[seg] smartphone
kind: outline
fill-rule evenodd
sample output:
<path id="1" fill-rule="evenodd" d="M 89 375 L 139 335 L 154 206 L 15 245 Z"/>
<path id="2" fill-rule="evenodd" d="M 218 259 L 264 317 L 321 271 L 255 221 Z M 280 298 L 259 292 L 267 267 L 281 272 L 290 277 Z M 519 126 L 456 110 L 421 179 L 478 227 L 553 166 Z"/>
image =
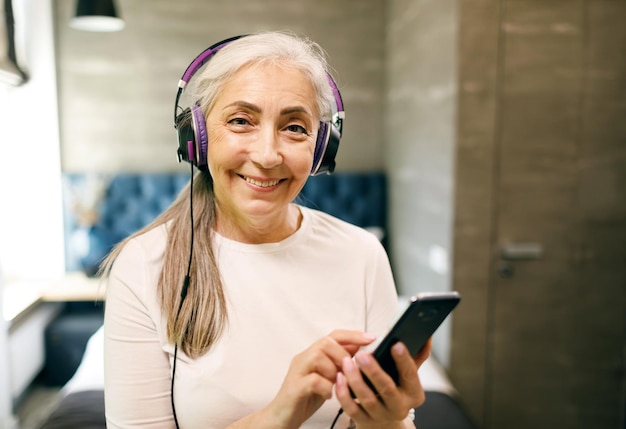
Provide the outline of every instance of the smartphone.
<path id="1" fill-rule="evenodd" d="M 456 291 L 436 293 L 421 293 L 411 297 L 405 309 L 400 312 L 388 333 L 366 348 L 372 351 L 374 357 L 385 371 L 399 384 L 399 374 L 391 353 L 392 346 L 400 341 L 404 343 L 408 349 L 411 356 L 416 356 L 428 340 L 461 300 L 460 294 Z M 374 389 L 371 383 L 365 378 L 368 385 Z"/>

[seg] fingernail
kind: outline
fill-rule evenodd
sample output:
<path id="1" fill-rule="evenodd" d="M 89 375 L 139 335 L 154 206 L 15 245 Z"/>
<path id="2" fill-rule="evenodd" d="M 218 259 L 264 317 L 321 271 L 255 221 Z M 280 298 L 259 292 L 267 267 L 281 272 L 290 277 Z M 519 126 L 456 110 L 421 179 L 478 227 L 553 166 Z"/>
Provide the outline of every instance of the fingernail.
<path id="1" fill-rule="evenodd" d="M 363 332 L 363 338 L 367 340 L 372 341 L 376 339 L 377 337 L 376 335 L 369 333 L 365 332 L 364 334 Z"/>
<path id="2" fill-rule="evenodd" d="M 354 363 L 350 357 L 344 357 L 343 362 L 343 368 L 344 372 L 349 372 L 355 369 L 355 367 Z"/>
<path id="3" fill-rule="evenodd" d="M 372 358 L 370 354 L 366 353 L 358 353 L 356 356 L 357 361 L 363 366 L 367 366 L 371 364 L 372 360 Z"/>
<path id="4" fill-rule="evenodd" d="M 402 343 L 398 342 L 393 347 L 395 353 L 400 356 L 404 355 L 406 348 Z"/>
<path id="5" fill-rule="evenodd" d="M 341 387 L 345 386 L 345 378 L 343 374 L 339 372 L 337 373 L 336 382 L 337 386 Z"/>

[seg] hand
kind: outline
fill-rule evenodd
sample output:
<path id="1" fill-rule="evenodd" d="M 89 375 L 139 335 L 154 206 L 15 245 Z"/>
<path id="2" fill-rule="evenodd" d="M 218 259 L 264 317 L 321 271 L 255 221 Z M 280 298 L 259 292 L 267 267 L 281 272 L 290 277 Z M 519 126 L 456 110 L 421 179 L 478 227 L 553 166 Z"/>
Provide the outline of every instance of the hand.
<path id="1" fill-rule="evenodd" d="M 414 358 L 410 356 L 405 345 L 399 342 L 392 347 L 392 354 L 399 373 L 399 386 L 395 384 L 392 378 L 383 370 L 370 353 L 361 351 L 356 354 L 356 363 L 348 357 L 344 357 L 342 372 L 337 374 L 335 392 L 344 412 L 354 420 L 359 428 L 374 427 L 378 428 L 389 427 L 404 427 L 400 424 L 407 416 L 410 409 L 421 405 L 426 398 L 418 376 L 417 370 L 430 354 L 432 343 L 431 338 Z M 361 371 L 367 376 L 379 394 L 378 398 L 373 390 L 369 388 L 362 376 Z M 351 397 L 350 388 L 356 397 Z"/>
<path id="2" fill-rule="evenodd" d="M 281 428 L 297 428 L 315 412 L 324 402 L 332 397 L 333 386 L 342 367 L 345 358 L 350 360 L 360 347 L 371 343 L 375 338 L 359 331 L 337 330 L 317 341 L 304 351 L 293 358 L 284 381 L 276 397 L 263 411 L 265 418 L 272 422 L 272 427 Z"/>

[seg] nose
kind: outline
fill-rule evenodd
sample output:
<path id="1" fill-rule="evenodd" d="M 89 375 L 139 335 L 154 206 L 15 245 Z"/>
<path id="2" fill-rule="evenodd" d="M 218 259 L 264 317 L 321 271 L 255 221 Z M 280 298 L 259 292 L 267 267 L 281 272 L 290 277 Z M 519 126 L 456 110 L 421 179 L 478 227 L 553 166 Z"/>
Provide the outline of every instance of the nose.
<path id="1" fill-rule="evenodd" d="M 271 129 L 266 129 L 259 133 L 258 138 L 255 142 L 251 152 L 251 161 L 261 168 L 266 169 L 270 169 L 279 165 L 283 162 L 283 157 L 280 148 L 280 142 L 277 133 Z"/>

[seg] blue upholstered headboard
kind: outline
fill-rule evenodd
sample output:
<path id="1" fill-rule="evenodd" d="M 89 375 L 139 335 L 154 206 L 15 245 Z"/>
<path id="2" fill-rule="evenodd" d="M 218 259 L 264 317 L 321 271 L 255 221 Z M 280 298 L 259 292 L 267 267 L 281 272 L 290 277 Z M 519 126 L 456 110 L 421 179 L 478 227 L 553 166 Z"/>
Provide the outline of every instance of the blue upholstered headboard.
<path id="1" fill-rule="evenodd" d="M 83 174 L 68 174 L 63 175 L 64 188 L 65 258 L 67 271 L 83 270 L 90 274 L 113 245 L 150 222 L 170 204 L 189 179 L 189 173 L 166 173 L 120 174 L 108 177 Z M 380 172 L 359 172 L 317 176 L 309 179 L 297 200 L 300 204 L 321 210 L 361 227 L 375 228 L 384 233 L 387 225 L 387 196 L 385 175 Z"/>

